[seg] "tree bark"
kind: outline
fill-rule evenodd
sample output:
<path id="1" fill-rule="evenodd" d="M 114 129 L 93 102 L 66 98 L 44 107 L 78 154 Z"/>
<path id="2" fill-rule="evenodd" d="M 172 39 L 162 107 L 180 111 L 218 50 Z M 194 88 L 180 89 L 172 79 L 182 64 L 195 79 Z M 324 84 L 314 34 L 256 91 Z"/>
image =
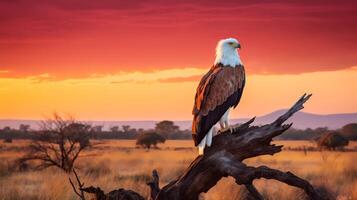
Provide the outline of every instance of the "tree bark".
<path id="1" fill-rule="evenodd" d="M 291 108 L 272 123 L 261 126 L 251 126 L 251 123 L 256 119 L 254 118 L 243 124 L 233 126 L 228 129 L 222 130 L 218 135 L 213 138 L 212 146 L 205 149 L 204 155 L 198 156 L 178 179 L 171 182 L 162 188 L 159 188 L 159 177 L 156 171 L 153 172 L 153 181 L 147 184 L 151 187 L 151 198 L 158 200 L 197 200 L 200 194 L 206 192 L 211 188 L 223 177 L 232 176 L 238 185 L 245 185 L 252 199 L 260 200 L 264 198 L 253 185 L 253 180 L 261 178 L 270 179 L 274 179 L 292 186 L 300 188 L 304 190 L 309 198 L 313 200 L 326 199 L 320 196 L 309 182 L 296 176 L 290 172 L 284 172 L 264 166 L 256 167 L 247 166 L 243 162 L 244 159 L 250 158 L 262 155 L 272 155 L 282 150 L 282 145 L 277 145 L 271 144 L 272 139 L 290 128 L 292 124 L 282 124 L 295 113 L 303 108 L 303 104 L 312 96 L 304 94 Z"/>

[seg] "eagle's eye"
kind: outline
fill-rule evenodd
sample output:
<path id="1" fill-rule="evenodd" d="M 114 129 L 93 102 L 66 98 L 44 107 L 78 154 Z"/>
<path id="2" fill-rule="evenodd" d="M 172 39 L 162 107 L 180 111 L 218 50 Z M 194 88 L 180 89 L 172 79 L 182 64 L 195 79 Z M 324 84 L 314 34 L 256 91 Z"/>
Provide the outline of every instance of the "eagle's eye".
<path id="1" fill-rule="evenodd" d="M 234 42 L 228 42 L 229 45 L 232 46 L 234 45 Z"/>

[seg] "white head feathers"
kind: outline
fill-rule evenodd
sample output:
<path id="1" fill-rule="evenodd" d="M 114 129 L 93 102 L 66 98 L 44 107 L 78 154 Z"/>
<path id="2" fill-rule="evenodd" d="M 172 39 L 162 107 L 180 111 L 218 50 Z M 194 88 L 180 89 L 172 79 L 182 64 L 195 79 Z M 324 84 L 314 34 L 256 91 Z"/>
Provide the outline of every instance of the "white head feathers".
<path id="1" fill-rule="evenodd" d="M 228 65 L 232 67 L 234 67 L 237 65 L 243 65 L 243 64 L 238 53 L 237 48 L 240 48 L 240 44 L 236 39 L 232 38 L 226 38 L 228 39 L 223 39 L 218 42 L 216 49 L 216 56 L 214 64 L 216 64 L 220 63 L 224 65 Z"/>

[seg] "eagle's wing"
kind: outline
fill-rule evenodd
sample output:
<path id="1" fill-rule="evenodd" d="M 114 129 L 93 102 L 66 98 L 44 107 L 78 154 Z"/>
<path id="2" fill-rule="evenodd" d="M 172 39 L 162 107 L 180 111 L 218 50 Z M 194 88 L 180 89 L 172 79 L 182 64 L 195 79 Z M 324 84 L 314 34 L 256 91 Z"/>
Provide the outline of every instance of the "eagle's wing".
<path id="1" fill-rule="evenodd" d="M 211 127 L 215 125 L 223 115 L 230 107 L 234 107 L 238 104 L 243 91 L 244 86 L 245 82 L 245 75 L 243 66 L 235 67 L 236 68 L 228 67 L 223 67 L 221 64 L 216 66 L 212 67 L 210 71 L 202 78 L 196 92 L 195 101 L 193 112 L 194 117 L 192 127 L 193 137 L 196 146 L 203 139 Z"/>
<path id="2" fill-rule="evenodd" d="M 202 78 L 197 88 L 196 92 L 194 105 L 193 109 L 192 114 L 195 115 L 199 113 L 201 109 L 201 105 L 203 104 L 204 98 L 209 90 L 208 88 L 212 85 L 211 84 L 215 78 L 216 74 L 222 69 L 222 67 L 218 65 L 214 65 Z"/>

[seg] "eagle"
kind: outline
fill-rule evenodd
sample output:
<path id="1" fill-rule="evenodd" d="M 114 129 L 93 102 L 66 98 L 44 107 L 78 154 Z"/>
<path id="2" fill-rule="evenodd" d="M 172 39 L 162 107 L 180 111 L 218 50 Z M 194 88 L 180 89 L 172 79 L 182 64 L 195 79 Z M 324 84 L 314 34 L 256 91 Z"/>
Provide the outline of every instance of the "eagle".
<path id="1" fill-rule="evenodd" d="M 195 145 L 198 146 L 199 151 L 199 155 L 203 155 L 205 146 L 212 146 L 213 128 L 218 121 L 221 128 L 224 129 L 229 127 L 228 120 L 229 113 L 231 108 L 235 108 L 238 104 L 241 98 L 245 84 L 245 71 L 237 50 L 242 48 L 240 44 L 235 38 L 227 38 L 219 41 L 216 48 L 216 56 L 214 64 L 206 74 L 202 78 L 197 88 L 196 92 L 194 105 L 192 113 L 193 114 L 192 135 Z"/>

